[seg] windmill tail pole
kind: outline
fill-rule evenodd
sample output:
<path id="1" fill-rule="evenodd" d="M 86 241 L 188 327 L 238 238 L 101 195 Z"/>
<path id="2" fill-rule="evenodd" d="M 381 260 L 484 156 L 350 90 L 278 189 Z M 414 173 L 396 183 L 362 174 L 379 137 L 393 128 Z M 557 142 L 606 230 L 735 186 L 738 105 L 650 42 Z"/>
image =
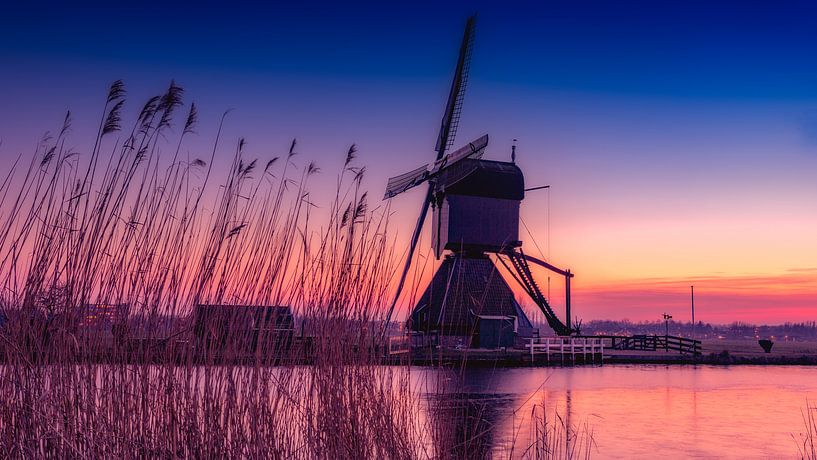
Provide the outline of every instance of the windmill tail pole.
<path id="1" fill-rule="evenodd" d="M 510 251 L 505 254 L 510 257 L 518 271 L 522 271 L 519 279 L 523 281 L 528 278 L 531 282 L 527 290 L 532 299 L 539 305 L 548 320 L 549 325 L 560 335 L 570 335 L 578 331 L 574 327 L 572 321 L 571 290 L 570 279 L 575 275 L 569 270 L 564 270 L 554 266 L 544 261 L 528 255 L 524 253 L 520 249 L 518 253 Z M 543 294 L 539 290 L 535 283 L 528 267 L 526 261 L 532 262 L 565 277 L 565 307 L 566 319 L 565 324 L 561 322 L 552 310 Z"/>
<path id="2" fill-rule="evenodd" d="M 569 269 L 567 269 L 565 277 L 565 298 L 566 320 L 566 326 L 568 331 L 570 332 L 574 331 L 571 322 L 571 300 L 570 279 L 572 275 Z"/>

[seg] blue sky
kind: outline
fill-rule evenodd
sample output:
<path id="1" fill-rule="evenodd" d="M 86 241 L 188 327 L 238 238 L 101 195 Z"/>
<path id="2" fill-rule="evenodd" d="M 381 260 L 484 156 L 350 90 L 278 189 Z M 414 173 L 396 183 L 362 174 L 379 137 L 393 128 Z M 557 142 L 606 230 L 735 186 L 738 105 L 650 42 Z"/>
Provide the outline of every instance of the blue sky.
<path id="1" fill-rule="evenodd" d="M 534 87 L 622 94 L 657 94 L 681 97 L 786 98 L 815 97 L 817 89 L 810 78 L 817 68 L 813 53 L 817 39 L 814 17 L 817 13 L 815 2 L 478 2 L 341 4 L 336 2 L 257 6 L 252 3 L 233 2 L 226 6 L 209 6 L 207 1 L 194 8 L 171 4 L 119 8 L 80 2 L 62 6 L 39 3 L 30 6 L 6 5 L 2 20 L 3 58 L 8 61 L 48 59 L 56 63 L 68 61 L 139 64 L 144 66 L 205 71 L 279 72 L 292 75 L 348 78 L 435 77 L 450 62 L 451 42 L 461 34 L 458 26 L 472 11 L 481 14 L 475 65 L 479 78 Z"/>
<path id="2" fill-rule="evenodd" d="M 304 155 L 315 159 L 324 171 L 335 171 L 350 143 L 358 143 L 361 161 L 369 167 L 368 188 L 380 190 L 388 177 L 430 161 L 465 19 L 470 13 L 479 12 L 475 51 L 458 144 L 488 132 L 492 139 L 488 157 L 506 159 L 512 138 L 519 139 L 519 160 L 531 185 L 551 184 L 551 238 L 553 260 L 578 272 L 577 287 L 657 277 L 678 280 L 680 293 L 692 276 L 724 277 L 724 290 L 735 276 L 772 278 L 817 266 L 817 180 L 817 2 L 562 2 L 318 3 L 257 5 L 234 1 L 223 7 L 205 2 L 191 8 L 168 3 L 122 8 L 109 4 L 4 5 L 0 20 L 0 168 L 5 169 L 18 154 L 30 152 L 43 132 L 58 129 L 65 110 L 71 109 L 75 122 L 71 141 L 80 150 L 93 138 L 107 84 L 120 77 L 127 83 L 131 112 L 175 78 L 202 110 L 199 138 L 190 149 L 208 148 L 221 112 L 229 108 L 224 159 L 239 136 L 246 136 L 250 153 L 263 157 L 282 152 L 295 136 Z M 547 239 L 546 195 L 530 195 L 523 206 L 523 216 L 539 242 Z M 395 204 L 398 222 L 411 222 L 420 197 L 408 193 Z M 817 306 L 817 280 L 804 287 L 812 293 L 804 302 Z M 612 306 L 586 307 L 602 316 Z M 627 315 L 635 320 L 642 313 L 636 308 Z"/>

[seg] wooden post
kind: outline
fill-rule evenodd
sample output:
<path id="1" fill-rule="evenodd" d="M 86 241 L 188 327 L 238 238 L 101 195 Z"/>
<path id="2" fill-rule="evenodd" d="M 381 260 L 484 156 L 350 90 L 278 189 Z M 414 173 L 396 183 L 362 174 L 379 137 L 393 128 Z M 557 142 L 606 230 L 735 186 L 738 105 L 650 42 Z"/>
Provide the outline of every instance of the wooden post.
<path id="1" fill-rule="evenodd" d="M 601 361 L 601 350 L 603 347 L 603 339 L 599 339 L 597 343 L 593 345 L 597 345 L 599 346 L 597 347 L 594 346 L 594 350 L 595 348 L 599 354 L 599 361 Z M 594 364 L 596 361 L 596 355 L 594 352 Z"/>
<path id="2" fill-rule="evenodd" d="M 530 346 L 530 351 L 531 363 L 535 362 L 534 361 L 534 339 L 532 336 L 530 339 L 529 348 Z"/>
<path id="3" fill-rule="evenodd" d="M 691 305 L 692 327 L 692 337 L 693 341 L 696 338 L 695 333 L 695 318 L 694 297 L 694 286 L 690 286 L 691 290 Z"/>
<path id="4" fill-rule="evenodd" d="M 583 340 L 582 338 L 582 343 L 580 345 L 580 351 L 583 357 L 583 361 L 586 362 L 586 352 L 587 354 L 586 345 L 586 338 L 584 338 Z"/>
<path id="5" fill-rule="evenodd" d="M 565 298 L 566 320 L 566 324 L 569 334 L 572 329 L 571 322 L 571 308 L 570 285 L 570 279 L 572 275 L 569 269 L 567 269 L 565 277 Z"/>
<path id="6" fill-rule="evenodd" d="M 595 350 L 596 340 L 598 339 L 592 339 L 591 342 L 591 353 L 593 362 L 595 363 Z"/>
<path id="7" fill-rule="evenodd" d="M 550 345 L 550 339 L 548 338 L 546 338 L 545 346 L 546 356 L 546 361 L 549 366 L 550 363 L 549 357 Z"/>
<path id="8" fill-rule="evenodd" d="M 602 365 L 603 363 L 604 349 L 604 345 L 603 341 L 600 340 L 599 345 L 599 361 Z"/>
<path id="9" fill-rule="evenodd" d="M 564 339 L 562 338 L 560 338 L 560 352 L 562 365 L 564 365 Z"/>
<path id="10" fill-rule="evenodd" d="M 591 339 L 590 346 L 591 361 L 595 362 L 595 347 L 596 339 Z"/>

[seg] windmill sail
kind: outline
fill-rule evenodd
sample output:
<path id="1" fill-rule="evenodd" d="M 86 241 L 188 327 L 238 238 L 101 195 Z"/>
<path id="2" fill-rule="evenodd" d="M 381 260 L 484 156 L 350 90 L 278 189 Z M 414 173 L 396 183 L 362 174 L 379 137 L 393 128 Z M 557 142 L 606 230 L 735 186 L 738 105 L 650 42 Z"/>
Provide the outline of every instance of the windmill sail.
<path id="1" fill-rule="evenodd" d="M 442 120 L 436 148 L 437 154 L 436 161 L 442 159 L 447 149 L 453 142 L 459 121 L 469 69 L 475 30 L 475 16 L 470 16 L 467 21 L 459 52 L 456 69 L 448 99 L 446 109 Z M 412 237 L 407 256 L 405 265 L 400 277 L 394 299 L 387 313 L 385 325 L 387 328 L 395 307 L 403 288 L 419 238 L 433 195 L 433 184 L 429 184 Z"/>
<path id="2" fill-rule="evenodd" d="M 387 199 L 414 187 L 420 184 L 427 179 L 428 173 L 428 166 L 425 165 L 414 170 L 404 174 L 389 178 L 385 192 L 384 199 Z"/>
<path id="3" fill-rule="evenodd" d="M 442 159 L 434 163 L 430 172 L 429 165 L 425 165 L 408 172 L 388 179 L 384 199 L 388 199 L 419 185 L 446 168 L 451 166 L 464 159 L 468 158 L 477 159 L 481 158 L 488 143 L 488 136 L 487 134 L 449 154 L 445 155 Z"/>
<path id="4" fill-rule="evenodd" d="M 455 139 L 463 104 L 465 91 L 468 79 L 475 32 L 475 16 L 471 16 L 467 21 L 463 39 L 461 44 L 459 57 L 446 108 L 441 124 L 441 128 L 438 137 L 436 148 L 439 160 L 447 149 L 452 145 Z"/>
<path id="5" fill-rule="evenodd" d="M 465 158 L 480 159 L 483 155 L 488 143 L 488 136 L 487 134 L 447 155 L 440 160 L 434 163 L 431 174 L 435 174 L 439 172 L 443 169 L 452 165 Z"/>

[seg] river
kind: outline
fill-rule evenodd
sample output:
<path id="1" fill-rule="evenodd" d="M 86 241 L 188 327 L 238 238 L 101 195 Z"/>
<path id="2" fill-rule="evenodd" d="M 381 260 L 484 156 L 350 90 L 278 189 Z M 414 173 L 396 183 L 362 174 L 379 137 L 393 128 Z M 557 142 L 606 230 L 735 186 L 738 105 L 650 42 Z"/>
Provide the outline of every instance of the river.
<path id="1" fill-rule="evenodd" d="M 796 458 L 806 427 L 803 416 L 808 404 L 814 406 L 817 401 L 817 368 L 792 366 L 726 366 L 606 365 L 598 367 L 491 369 L 467 369 L 451 379 L 460 382 L 455 399 L 472 403 L 476 409 L 469 411 L 468 420 L 450 420 L 462 430 L 484 433 L 494 457 L 518 456 L 520 452 L 509 452 L 513 438 L 523 441 L 514 444 L 524 446 L 529 427 L 532 404 L 544 404 L 552 421 L 558 421 L 556 414 L 571 425 L 592 434 L 593 446 L 590 453 L 593 458 Z"/>
<path id="2" fill-rule="evenodd" d="M 90 429 L 81 432 L 94 442 L 107 441 L 115 448 L 120 438 L 142 439 L 159 450 L 170 437 L 146 432 L 144 426 L 155 427 L 156 432 L 169 432 L 193 453 L 209 446 L 200 435 L 220 436 L 226 432 L 240 443 L 285 449 L 300 449 L 308 430 L 318 430 L 328 441 L 347 442 L 357 436 L 383 437 L 391 426 L 378 418 L 382 414 L 398 417 L 395 428 L 409 427 L 418 458 L 539 458 L 528 448 L 542 438 L 535 431 L 541 419 L 531 415 L 545 413 L 550 427 L 569 426 L 571 430 L 558 430 L 548 438 L 548 443 L 579 450 L 572 458 L 585 458 L 587 438 L 592 440 L 588 458 L 654 459 L 699 458 L 797 458 L 807 428 L 804 418 L 808 406 L 817 406 L 817 366 L 612 365 L 594 366 L 441 370 L 424 367 L 343 367 L 337 369 L 296 366 L 291 368 L 134 366 L 53 366 L 35 369 L 43 391 L 19 396 L 17 372 L 6 372 L 4 403 L 29 417 L 28 398 L 36 398 L 35 425 L 49 433 L 54 429 L 50 420 L 69 420 L 77 414 L 88 417 Z M 172 414 L 192 413 L 206 422 L 198 432 Z M 97 380 L 95 393 L 89 398 L 90 378 Z M 81 409 L 96 401 L 97 407 L 89 413 Z M 248 446 L 236 445 L 236 452 L 248 452 Z M 407 402 L 406 412 L 393 401 Z M 94 436 L 98 433 L 114 432 L 116 436 Z M 276 436 L 257 437 L 259 430 Z M 367 446 L 379 444 L 366 437 Z M 266 390 L 269 404 L 260 397 Z M 360 417 L 375 417 L 370 424 Z M 400 393 L 390 394 L 388 384 Z M 339 439 L 331 437 L 340 428 Z M 331 421 L 329 428 L 318 422 Z"/>

